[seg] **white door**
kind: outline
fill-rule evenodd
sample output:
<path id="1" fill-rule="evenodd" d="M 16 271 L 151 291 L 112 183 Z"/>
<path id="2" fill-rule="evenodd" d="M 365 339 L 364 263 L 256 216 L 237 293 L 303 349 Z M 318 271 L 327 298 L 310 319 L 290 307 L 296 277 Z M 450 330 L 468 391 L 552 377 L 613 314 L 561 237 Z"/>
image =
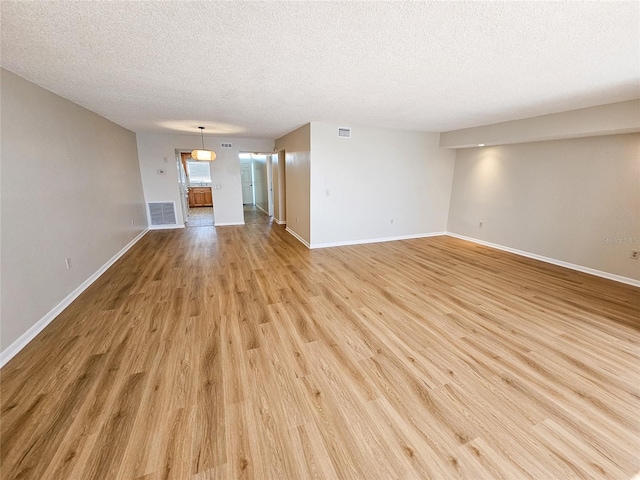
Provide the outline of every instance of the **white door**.
<path id="1" fill-rule="evenodd" d="M 242 162 L 241 166 L 242 166 L 241 172 L 242 180 L 242 188 L 243 204 L 254 204 L 253 183 L 253 179 L 252 162 Z"/>

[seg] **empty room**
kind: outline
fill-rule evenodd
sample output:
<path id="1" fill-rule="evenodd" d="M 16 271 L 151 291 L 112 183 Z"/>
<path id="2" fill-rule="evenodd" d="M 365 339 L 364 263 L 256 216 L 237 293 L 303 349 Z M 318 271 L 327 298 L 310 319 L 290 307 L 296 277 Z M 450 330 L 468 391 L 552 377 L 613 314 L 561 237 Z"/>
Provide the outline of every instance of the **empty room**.
<path id="1" fill-rule="evenodd" d="M 0 1 L 0 479 L 262 480 L 375 479 L 493 480 L 640 479 L 640 6 L 639 2 L 293 1 L 34 2 Z"/>

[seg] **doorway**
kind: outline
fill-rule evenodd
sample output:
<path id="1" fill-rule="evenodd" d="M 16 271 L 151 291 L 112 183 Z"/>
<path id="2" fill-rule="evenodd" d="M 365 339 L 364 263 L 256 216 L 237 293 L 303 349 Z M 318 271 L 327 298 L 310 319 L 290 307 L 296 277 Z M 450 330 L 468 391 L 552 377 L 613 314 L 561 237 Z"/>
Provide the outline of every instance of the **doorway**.
<path id="1" fill-rule="evenodd" d="M 253 206 L 255 210 L 272 218 L 274 210 L 273 205 L 273 188 L 272 153 L 249 152 L 240 152 L 239 157 L 241 167 L 243 202 L 246 212 L 248 211 L 246 207 Z"/>
<path id="2" fill-rule="evenodd" d="M 209 162 L 194 161 L 189 151 L 178 151 L 178 158 L 179 178 L 183 216 L 186 227 L 214 226 L 214 210 L 212 190 L 212 182 L 211 171 Z"/>

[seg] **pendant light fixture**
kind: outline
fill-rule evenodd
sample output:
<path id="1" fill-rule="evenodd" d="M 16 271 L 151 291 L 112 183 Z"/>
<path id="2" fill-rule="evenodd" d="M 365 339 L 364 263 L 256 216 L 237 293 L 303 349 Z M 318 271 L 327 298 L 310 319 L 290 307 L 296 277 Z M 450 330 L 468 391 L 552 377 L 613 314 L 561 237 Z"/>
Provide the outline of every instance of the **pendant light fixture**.
<path id="1" fill-rule="evenodd" d="M 203 132 L 206 127 L 201 126 L 197 127 L 201 130 L 202 144 L 202 149 L 197 149 L 192 151 L 191 154 L 192 159 L 199 161 L 207 161 L 211 162 L 216 159 L 216 155 L 214 151 L 210 150 L 206 150 L 204 147 L 204 141 Z"/>

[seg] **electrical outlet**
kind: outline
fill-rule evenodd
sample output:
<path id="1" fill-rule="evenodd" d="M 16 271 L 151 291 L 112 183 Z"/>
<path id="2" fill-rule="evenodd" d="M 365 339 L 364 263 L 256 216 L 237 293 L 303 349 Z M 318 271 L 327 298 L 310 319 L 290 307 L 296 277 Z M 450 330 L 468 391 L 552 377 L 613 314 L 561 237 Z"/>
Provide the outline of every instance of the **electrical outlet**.
<path id="1" fill-rule="evenodd" d="M 135 225 L 134 219 L 132 219 L 130 220 L 131 226 L 133 226 Z"/>
<path id="2" fill-rule="evenodd" d="M 483 228 L 483 221 L 480 221 L 479 224 L 479 228 Z"/>
<path id="3" fill-rule="evenodd" d="M 296 217 L 296 223 L 299 224 L 300 222 L 298 217 Z"/>
<path id="4" fill-rule="evenodd" d="M 632 251 L 631 258 L 636 260 L 640 258 L 640 251 Z"/>
<path id="5" fill-rule="evenodd" d="M 67 269 L 70 269 L 72 266 L 71 262 L 71 258 L 69 257 L 65 259 L 65 264 Z"/>

